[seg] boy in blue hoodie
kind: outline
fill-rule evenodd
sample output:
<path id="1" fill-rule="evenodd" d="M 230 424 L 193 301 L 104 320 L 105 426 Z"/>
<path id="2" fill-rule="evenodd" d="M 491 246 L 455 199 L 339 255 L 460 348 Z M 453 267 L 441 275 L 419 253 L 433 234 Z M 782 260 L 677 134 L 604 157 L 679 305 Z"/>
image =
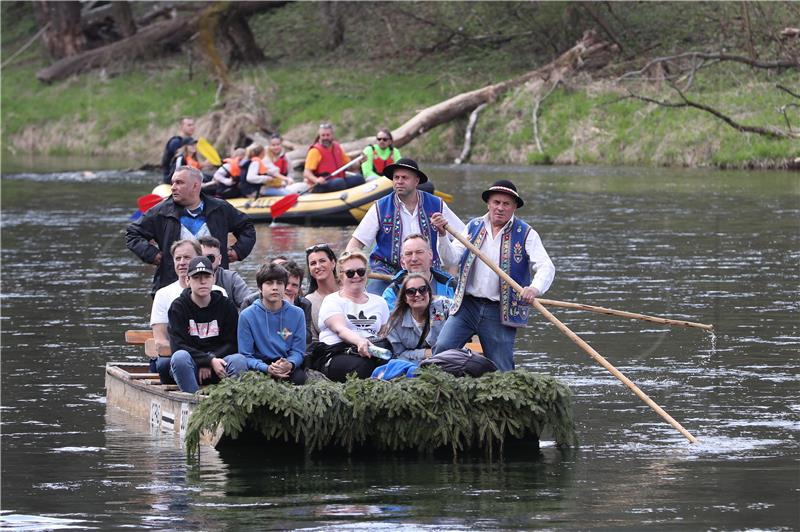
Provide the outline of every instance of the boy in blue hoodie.
<path id="1" fill-rule="evenodd" d="M 303 310 L 285 301 L 284 296 L 289 273 L 280 265 L 264 264 L 257 273 L 256 280 L 261 297 L 241 312 L 239 317 L 238 336 L 239 352 L 246 357 L 249 370 L 261 371 L 281 380 L 289 380 L 294 384 L 304 384 L 306 380 L 306 371 L 302 368 L 306 343 L 306 325 Z"/>

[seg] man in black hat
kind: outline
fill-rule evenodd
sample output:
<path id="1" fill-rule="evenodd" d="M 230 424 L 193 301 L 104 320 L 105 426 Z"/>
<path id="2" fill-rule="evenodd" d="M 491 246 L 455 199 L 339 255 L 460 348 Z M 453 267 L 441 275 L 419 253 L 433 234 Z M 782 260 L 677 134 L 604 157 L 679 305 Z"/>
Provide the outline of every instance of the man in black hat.
<path id="1" fill-rule="evenodd" d="M 452 242 L 443 237 L 448 221 L 437 213 L 430 220 L 439 232 L 438 246 L 439 254 L 446 265 L 459 264 L 459 280 L 449 318 L 438 337 L 434 351 L 438 353 L 450 349 L 463 347 L 475 333 L 479 336 L 485 355 L 493 361 L 500 371 L 514 370 L 513 349 L 517 329 L 527 324 L 530 303 L 549 289 L 555 274 L 555 269 L 537 233 L 526 223 L 515 216 L 515 210 L 525 205 L 515 185 L 509 180 L 499 180 L 482 193 L 482 199 L 487 203 L 488 213 L 482 217 L 471 220 L 462 234 L 511 277 L 525 289 L 519 294 L 490 268 L 456 240 Z"/>
<path id="2" fill-rule="evenodd" d="M 426 174 L 420 170 L 416 161 L 408 158 L 401 158 L 396 162 L 384 168 L 383 176 L 393 181 L 393 192 L 379 200 L 371 207 L 359 224 L 347 246 L 348 251 L 360 250 L 364 248 L 371 248 L 369 267 L 372 272 L 394 276 L 402 267 L 400 262 L 402 244 L 405 237 L 417 233 L 422 235 L 428 240 L 434 253 L 433 265 L 436 269 L 441 265 L 437 251 L 437 233 L 431 224 L 431 216 L 435 213 L 441 213 L 444 219 L 459 231 L 463 230 L 464 225 L 442 200 L 430 193 L 419 190 L 417 186 L 428 181 Z M 381 295 L 391 281 L 371 279 L 367 287 L 367 292 Z"/>

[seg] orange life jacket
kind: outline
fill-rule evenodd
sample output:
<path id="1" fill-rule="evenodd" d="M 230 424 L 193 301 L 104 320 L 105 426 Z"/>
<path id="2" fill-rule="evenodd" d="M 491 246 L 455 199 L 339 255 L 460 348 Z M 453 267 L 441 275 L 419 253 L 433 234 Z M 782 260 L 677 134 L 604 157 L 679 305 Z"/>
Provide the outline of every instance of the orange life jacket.
<path id="1" fill-rule="evenodd" d="M 265 164 L 263 162 L 261 158 L 255 156 L 250 159 L 252 165 L 256 161 L 257 162 L 259 166 L 258 171 L 258 175 L 266 175 L 267 173 L 267 168 Z"/>
<path id="2" fill-rule="evenodd" d="M 241 173 L 241 169 L 239 164 L 240 160 L 239 158 L 227 158 L 223 160 L 223 164 L 228 164 L 228 168 L 226 171 L 230 177 L 234 182 L 238 183 L 240 179 Z"/>
<path id="3" fill-rule="evenodd" d="M 185 157 L 185 165 L 190 166 L 196 169 L 200 169 L 201 167 L 200 163 L 191 156 L 192 155 L 187 154 Z"/>
<path id="4" fill-rule="evenodd" d="M 316 177 L 324 174 L 328 174 L 330 178 L 344 178 L 344 174 L 343 170 L 334 175 L 333 172 L 344 165 L 344 151 L 337 142 L 333 142 L 330 149 L 326 148 L 321 143 L 316 143 L 311 147 L 318 150 L 321 155 L 321 160 L 315 171 L 313 172 Z"/>

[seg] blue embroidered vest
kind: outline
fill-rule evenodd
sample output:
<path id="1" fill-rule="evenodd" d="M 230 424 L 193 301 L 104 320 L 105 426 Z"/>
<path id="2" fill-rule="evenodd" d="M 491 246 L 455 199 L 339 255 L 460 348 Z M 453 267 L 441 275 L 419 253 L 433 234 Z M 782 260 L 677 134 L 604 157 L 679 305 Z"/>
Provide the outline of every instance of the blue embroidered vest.
<path id="1" fill-rule="evenodd" d="M 375 246 L 370 255 L 370 269 L 376 273 L 394 274 L 401 269 L 400 260 L 401 256 L 402 238 L 410 233 L 403 234 L 399 203 L 394 192 L 376 201 L 379 226 Z M 437 250 L 437 231 L 432 226 L 429 219 L 431 215 L 437 212 L 442 212 L 443 206 L 442 199 L 423 191 L 418 191 L 418 202 L 417 213 L 420 233 L 428 239 L 433 252 L 432 268 L 440 268 L 440 262 Z"/>
<path id="2" fill-rule="evenodd" d="M 529 225 L 515 217 L 511 226 L 505 229 L 502 237 L 500 253 L 500 268 L 523 287 L 529 286 L 531 281 L 530 260 L 525 247 L 525 243 L 531 229 Z M 530 306 L 520 301 L 517 293 L 509 284 L 498 278 L 500 285 L 501 322 L 505 326 L 520 327 L 527 325 Z M 460 261 L 460 274 L 453 304 L 450 312 L 452 316 L 459 308 L 464 298 L 466 285 L 475 260 L 480 260 L 473 254 L 466 250 Z M 471 220 L 467 226 L 469 239 L 479 250 L 487 234 L 482 217 Z"/>

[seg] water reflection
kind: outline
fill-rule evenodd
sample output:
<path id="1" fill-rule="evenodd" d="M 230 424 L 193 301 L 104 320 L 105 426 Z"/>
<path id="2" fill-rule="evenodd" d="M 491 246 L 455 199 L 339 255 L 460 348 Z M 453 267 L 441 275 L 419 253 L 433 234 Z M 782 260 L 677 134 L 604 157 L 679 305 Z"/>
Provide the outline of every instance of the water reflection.
<path id="1" fill-rule="evenodd" d="M 3 510 L 0 520 L 4 528 L 32 529 L 133 527 L 138 529 L 323 528 L 497 529 L 502 528 L 796 528 L 800 522 L 796 495 L 800 402 L 797 398 L 800 264 L 800 181 L 796 174 L 589 168 L 438 168 L 429 171 L 443 189 L 457 195 L 454 210 L 465 218 L 483 213 L 480 191 L 492 180 L 508 176 L 517 183 L 527 204 L 519 214 L 537 229 L 557 267 L 557 278 L 548 297 L 715 324 L 716 339 L 696 330 L 664 328 L 647 323 L 554 308 L 554 312 L 701 440 L 693 446 L 551 326 L 538 317 L 518 337 L 516 361 L 525 368 L 557 375 L 572 385 L 581 447 L 565 454 L 545 445 L 540 456 L 500 463 L 380 457 L 370 460 L 289 460 L 253 452 L 230 456 L 205 450 L 199 464 L 187 464 L 182 449 L 172 440 L 130 424 L 123 414 L 105 410 L 102 369 L 108 360 L 141 360 L 141 349 L 121 344 L 124 329 L 146 327 L 150 301 L 146 294 L 151 268 L 138 262 L 124 247 L 122 234 L 137 197 L 148 191 L 158 176 L 145 173 L 66 172 L 33 176 L 2 176 L 2 319 L 3 370 L 0 376 Z M 305 247 L 325 240 L 343 249 L 352 228 L 312 228 L 259 225 L 253 258 L 235 266 L 252 285 L 259 260 L 279 253 L 303 263 Z"/>

